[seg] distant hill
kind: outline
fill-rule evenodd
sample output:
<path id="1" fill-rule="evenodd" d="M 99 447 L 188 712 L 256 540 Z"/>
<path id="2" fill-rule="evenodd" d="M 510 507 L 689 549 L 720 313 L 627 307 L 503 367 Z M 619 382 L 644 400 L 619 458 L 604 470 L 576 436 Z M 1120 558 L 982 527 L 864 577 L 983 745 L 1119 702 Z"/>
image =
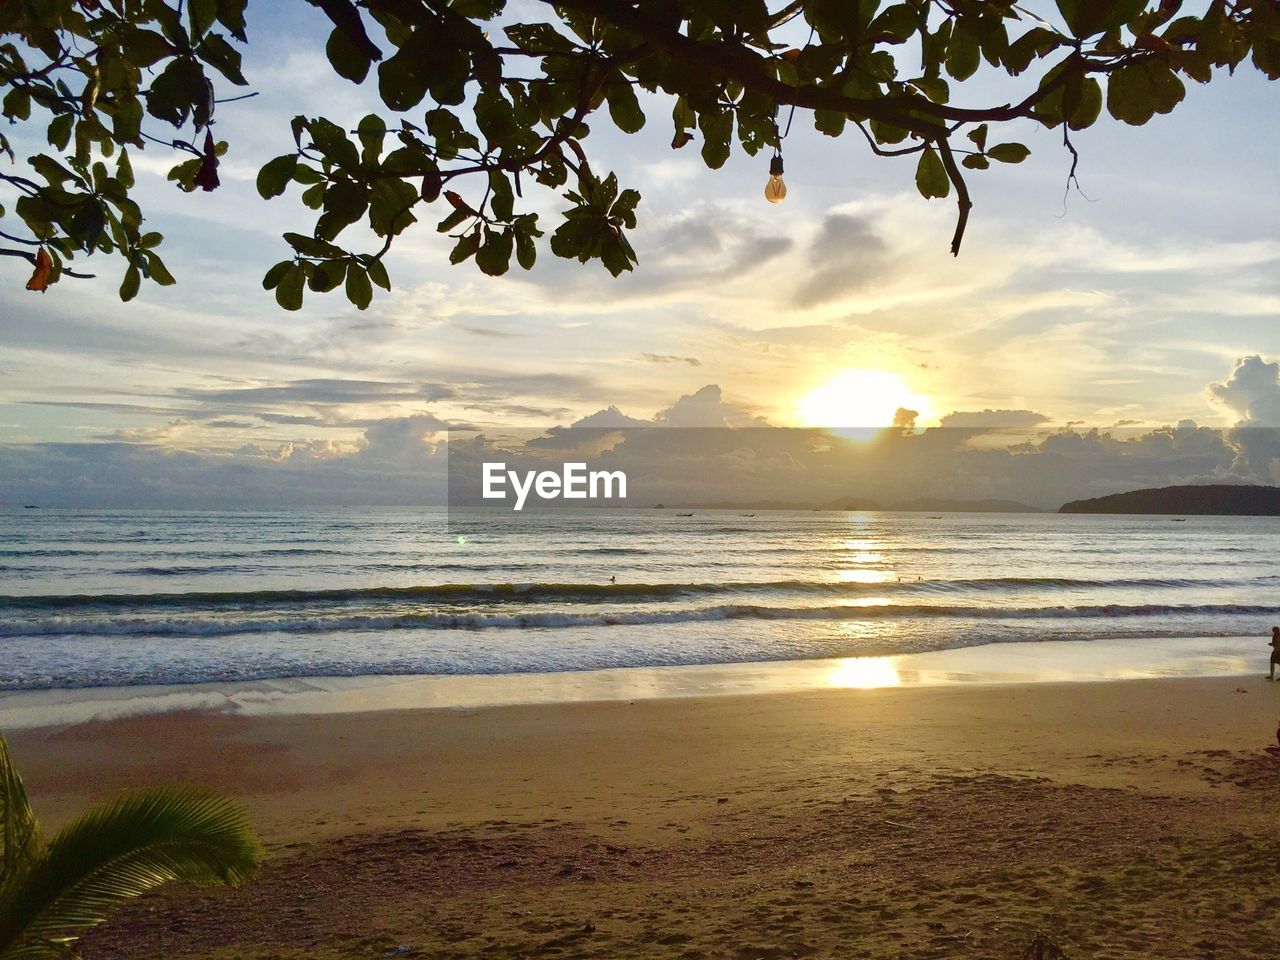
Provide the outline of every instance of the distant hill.
<path id="1" fill-rule="evenodd" d="M 1146 489 L 1066 503 L 1059 509 L 1060 513 L 1119 514 L 1237 515 L 1280 515 L 1280 487 L 1252 485 L 1186 485 Z"/>

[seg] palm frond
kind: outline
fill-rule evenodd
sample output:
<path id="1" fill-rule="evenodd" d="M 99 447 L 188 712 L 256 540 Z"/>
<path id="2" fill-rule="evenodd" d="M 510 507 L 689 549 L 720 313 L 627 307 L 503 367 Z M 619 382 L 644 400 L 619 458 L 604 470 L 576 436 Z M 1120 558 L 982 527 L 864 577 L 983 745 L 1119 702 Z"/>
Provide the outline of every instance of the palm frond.
<path id="1" fill-rule="evenodd" d="M 23 782 L 11 760 L 6 739 L 0 733 L 0 884 L 4 884 L 5 880 L 33 862 L 39 849 L 39 833 L 38 824 L 28 802 Z"/>
<path id="2" fill-rule="evenodd" d="M 72 940 L 82 930 L 103 921 L 114 907 L 170 880 L 235 885 L 249 878 L 262 858 L 262 849 L 242 807 L 224 798 L 200 790 L 163 788 L 122 797 L 91 810 L 59 832 L 36 862 L 7 881 L 0 893 L 0 958 L 16 947 Z"/>

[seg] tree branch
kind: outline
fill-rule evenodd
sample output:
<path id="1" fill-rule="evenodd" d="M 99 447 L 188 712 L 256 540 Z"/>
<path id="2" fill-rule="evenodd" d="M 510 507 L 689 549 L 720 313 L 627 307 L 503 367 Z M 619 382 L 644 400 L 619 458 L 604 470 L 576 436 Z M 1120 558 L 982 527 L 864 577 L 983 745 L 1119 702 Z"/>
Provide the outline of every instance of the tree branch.
<path id="1" fill-rule="evenodd" d="M 620 0 L 541 0 L 550 5 L 570 8 L 605 20 L 642 37 L 667 56 L 700 70 L 709 70 L 767 96 L 777 103 L 813 109 L 831 110 L 862 119 L 873 119 L 906 129 L 926 139 L 935 139 L 945 134 L 945 128 L 939 123 L 909 115 L 897 107 L 917 108 L 924 97 L 866 99 L 846 96 L 834 89 L 811 86 L 790 86 L 773 75 L 771 61 L 742 46 L 698 41 L 687 36 Z"/>
<path id="2" fill-rule="evenodd" d="M 20 258 L 25 260 L 34 265 L 36 261 L 36 255 L 26 251 L 0 248 L 0 256 Z M 93 279 L 96 275 L 80 273 L 71 270 L 63 266 L 60 274 L 78 279 Z"/>
<path id="3" fill-rule="evenodd" d="M 972 203 L 968 189 L 961 172 L 955 161 L 951 146 L 946 138 L 941 138 L 935 142 L 944 167 L 957 192 L 957 200 L 959 209 L 956 227 L 951 246 L 952 256 L 958 256 L 972 206 Z"/>

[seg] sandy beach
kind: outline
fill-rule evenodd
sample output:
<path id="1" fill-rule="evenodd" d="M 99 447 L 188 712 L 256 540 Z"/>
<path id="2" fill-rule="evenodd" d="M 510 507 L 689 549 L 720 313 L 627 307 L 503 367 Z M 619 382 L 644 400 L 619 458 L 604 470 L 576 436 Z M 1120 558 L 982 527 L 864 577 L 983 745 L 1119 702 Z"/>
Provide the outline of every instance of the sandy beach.
<path id="1" fill-rule="evenodd" d="M 1280 718 L 1280 687 L 1254 676 L 793 691 L 765 694 L 300 715 L 244 715 L 191 711 L 15 731 L 11 748 L 47 827 L 118 789 L 164 781 L 198 782 L 232 794 L 248 805 L 271 853 L 254 884 L 237 891 L 171 890 L 146 898 L 84 941 L 84 956 L 249 957 L 341 956 L 506 957 L 1017 957 L 1036 929 L 1046 930 L 1075 957 L 1274 958 L 1280 762 L 1266 752 Z"/>

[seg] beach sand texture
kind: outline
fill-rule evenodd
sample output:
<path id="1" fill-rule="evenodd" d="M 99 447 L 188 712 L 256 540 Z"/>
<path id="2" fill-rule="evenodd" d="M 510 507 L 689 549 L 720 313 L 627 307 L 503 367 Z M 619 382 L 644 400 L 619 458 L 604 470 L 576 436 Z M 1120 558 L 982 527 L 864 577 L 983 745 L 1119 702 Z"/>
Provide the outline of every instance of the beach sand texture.
<path id="1" fill-rule="evenodd" d="M 1038 927 L 1080 958 L 1275 958 L 1280 893 L 1280 761 L 1265 752 L 1280 719 L 1280 687 L 1257 677 L 794 692 L 766 695 L 324 715 L 249 717 L 187 712 L 14 733 L 11 746 L 40 816 L 50 828 L 89 802 L 129 786 L 184 779 L 231 793 L 247 803 L 270 849 L 269 860 L 252 886 L 236 891 L 171 889 L 143 899 L 83 941 L 84 957 L 668 957 L 749 959 L 794 957 L 1016 957 Z"/>

